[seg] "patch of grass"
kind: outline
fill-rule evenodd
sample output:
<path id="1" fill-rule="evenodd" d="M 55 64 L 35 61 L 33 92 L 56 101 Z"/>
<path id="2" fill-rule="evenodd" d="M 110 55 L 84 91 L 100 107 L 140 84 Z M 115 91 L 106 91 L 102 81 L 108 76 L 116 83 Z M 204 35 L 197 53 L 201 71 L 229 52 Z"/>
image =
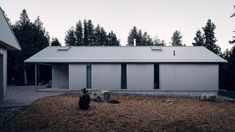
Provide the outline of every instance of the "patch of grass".
<path id="1" fill-rule="evenodd" d="M 220 95 L 228 97 L 235 99 L 235 91 L 220 91 L 219 90 L 218 95 Z"/>

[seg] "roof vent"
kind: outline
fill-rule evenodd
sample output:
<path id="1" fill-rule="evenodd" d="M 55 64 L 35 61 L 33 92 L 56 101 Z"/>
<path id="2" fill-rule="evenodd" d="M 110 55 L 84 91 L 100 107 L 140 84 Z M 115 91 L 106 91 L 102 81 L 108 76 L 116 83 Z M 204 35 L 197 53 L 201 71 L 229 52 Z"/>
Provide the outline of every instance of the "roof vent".
<path id="1" fill-rule="evenodd" d="M 58 48 L 57 51 L 67 51 L 72 47 L 70 46 L 62 46 Z"/>
<path id="2" fill-rule="evenodd" d="M 151 46 L 150 49 L 151 47 L 152 51 L 157 51 L 162 50 L 161 46 Z"/>

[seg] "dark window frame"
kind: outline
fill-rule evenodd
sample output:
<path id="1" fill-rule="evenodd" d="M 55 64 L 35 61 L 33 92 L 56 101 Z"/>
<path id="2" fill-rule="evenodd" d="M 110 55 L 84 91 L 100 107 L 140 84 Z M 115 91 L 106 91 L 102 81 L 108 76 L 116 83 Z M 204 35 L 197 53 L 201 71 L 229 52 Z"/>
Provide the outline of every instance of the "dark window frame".
<path id="1" fill-rule="evenodd" d="M 86 64 L 86 87 L 89 89 L 93 88 L 92 87 L 92 64 Z"/>
<path id="2" fill-rule="evenodd" d="M 122 63 L 121 66 L 121 89 L 127 89 L 127 64 L 126 63 Z"/>
<path id="3" fill-rule="evenodd" d="M 160 64 L 156 63 L 154 65 L 154 89 L 160 89 L 160 80 L 159 82 L 160 78 L 160 76 L 159 73 L 160 75 L 159 69 L 159 65 Z"/>

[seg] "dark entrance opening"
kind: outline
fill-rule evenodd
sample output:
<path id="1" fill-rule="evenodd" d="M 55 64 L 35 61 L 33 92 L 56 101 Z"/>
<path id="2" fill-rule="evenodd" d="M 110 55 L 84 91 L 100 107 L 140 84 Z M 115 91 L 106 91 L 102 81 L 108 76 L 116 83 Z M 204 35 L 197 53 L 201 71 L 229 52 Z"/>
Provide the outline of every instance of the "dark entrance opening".
<path id="1" fill-rule="evenodd" d="M 4 55 L 0 54 L 0 101 L 3 101 L 4 95 L 4 86 L 3 81 L 4 83 L 3 79 L 4 81 L 3 68 L 4 63 L 3 65 L 4 62 L 3 61 L 3 56 Z"/>

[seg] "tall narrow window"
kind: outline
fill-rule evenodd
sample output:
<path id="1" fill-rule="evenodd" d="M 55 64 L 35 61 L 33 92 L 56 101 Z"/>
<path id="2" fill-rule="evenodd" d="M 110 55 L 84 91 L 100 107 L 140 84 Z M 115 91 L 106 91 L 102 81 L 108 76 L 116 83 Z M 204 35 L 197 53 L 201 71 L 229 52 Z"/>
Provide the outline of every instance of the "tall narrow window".
<path id="1" fill-rule="evenodd" d="M 121 64 L 121 89 L 127 89 L 127 77 L 125 76 L 127 76 L 126 72 L 127 68 L 126 69 L 126 64 Z"/>
<path id="2" fill-rule="evenodd" d="M 92 85 L 92 68 L 91 64 L 87 64 L 86 69 L 86 76 L 87 82 L 86 80 L 87 86 L 87 88 L 91 88 L 92 87 L 91 83 Z"/>
<path id="3" fill-rule="evenodd" d="M 159 89 L 159 64 L 154 64 L 154 89 Z"/>

